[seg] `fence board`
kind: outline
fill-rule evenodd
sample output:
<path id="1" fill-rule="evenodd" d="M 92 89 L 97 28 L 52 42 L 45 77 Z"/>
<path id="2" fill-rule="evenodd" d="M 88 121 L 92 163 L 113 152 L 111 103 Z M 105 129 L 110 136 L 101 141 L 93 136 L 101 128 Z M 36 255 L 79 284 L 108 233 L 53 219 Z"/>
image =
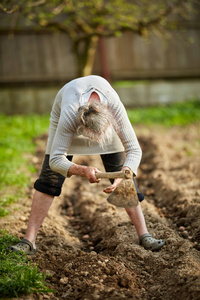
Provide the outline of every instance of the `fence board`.
<path id="1" fill-rule="evenodd" d="M 166 43 L 164 43 L 153 35 L 148 42 L 140 37 L 131 33 L 127 33 L 119 38 L 110 38 L 106 40 L 106 49 L 109 69 L 113 79 L 136 79 L 178 77 L 200 76 L 200 29 L 189 29 L 182 33 L 174 31 L 173 38 Z M 30 34 L 21 33 L 16 35 L 11 40 L 6 34 L 0 34 L 0 83 L 18 82 L 22 83 L 31 82 L 66 81 L 72 78 L 76 77 L 76 71 L 75 58 L 72 52 L 70 39 L 64 34 L 38 34 L 34 33 Z M 99 57 L 99 52 L 97 51 L 93 73 L 96 74 L 101 74 L 101 67 Z M 189 44 L 188 40 L 194 40 Z"/>

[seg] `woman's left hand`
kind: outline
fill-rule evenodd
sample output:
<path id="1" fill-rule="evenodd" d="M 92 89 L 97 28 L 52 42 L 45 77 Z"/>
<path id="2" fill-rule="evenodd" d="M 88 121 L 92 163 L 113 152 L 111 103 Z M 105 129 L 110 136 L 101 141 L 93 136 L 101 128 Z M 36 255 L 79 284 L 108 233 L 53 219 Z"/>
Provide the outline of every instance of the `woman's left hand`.
<path id="1" fill-rule="evenodd" d="M 105 193 L 109 193 L 108 194 L 113 192 L 118 185 L 122 180 L 124 178 L 116 178 L 114 181 L 114 183 L 103 190 Z"/>
<path id="2" fill-rule="evenodd" d="M 108 194 L 113 192 L 118 185 L 122 180 L 124 178 L 116 178 L 114 181 L 114 183 L 103 190 L 105 193 L 109 193 Z M 125 166 L 125 167 L 122 168 L 122 170 L 130 170 L 130 168 L 129 168 Z"/>

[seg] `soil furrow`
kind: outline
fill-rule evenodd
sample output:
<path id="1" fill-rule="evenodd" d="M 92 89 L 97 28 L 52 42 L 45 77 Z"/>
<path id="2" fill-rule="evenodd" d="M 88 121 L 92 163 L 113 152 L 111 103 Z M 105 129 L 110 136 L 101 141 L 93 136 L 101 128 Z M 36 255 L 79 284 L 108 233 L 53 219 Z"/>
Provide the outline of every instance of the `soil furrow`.
<path id="1" fill-rule="evenodd" d="M 39 264 L 40 270 L 47 274 L 47 282 L 58 292 L 45 295 L 41 294 L 34 294 L 27 296 L 21 296 L 20 299 L 52 299 L 87 300 L 156 299 L 169 300 L 173 299 L 195 300 L 199 299 L 200 289 L 200 255 L 199 251 L 200 229 L 200 199 L 199 172 L 200 168 L 199 153 L 199 132 L 198 125 L 192 125 L 186 128 L 173 128 L 169 130 L 137 128 L 139 140 L 143 151 L 143 156 L 137 180 L 141 192 L 145 193 L 145 199 L 141 204 L 150 233 L 158 238 L 164 238 L 167 244 L 158 252 L 145 251 L 139 244 L 136 231 L 124 209 L 114 207 L 107 202 L 106 195 L 101 191 L 109 184 L 109 180 L 103 180 L 98 184 L 90 184 L 84 179 L 73 176 L 65 182 L 61 196 L 56 198 L 38 235 L 37 242 L 37 255 L 31 259 Z M 27 224 L 32 195 L 28 199 L 24 199 L 13 208 L 13 214 L 1 220 L 1 226 L 11 234 L 22 238 Z M 75 162 L 94 166 L 103 171 L 102 164 L 99 156 L 84 157 L 75 157 Z M 45 149 L 45 136 L 42 140 L 38 140 L 39 147 L 37 155 L 33 160 L 40 169 Z"/>
<path id="2" fill-rule="evenodd" d="M 154 149 L 154 151 L 150 151 L 151 159 L 149 159 L 149 153 L 144 153 L 140 170 L 139 182 L 144 192 L 148 197 L 148 202 L 152 202 L 161 212 L 167 219 L 172 221 L 171 227 L 178 232 L 182 237 L 191 241 L 196 249 L 200 251 L 200 221 L 199 217 L 200 213 L 200 159 L 198 155 L 195 157 L 185 156 L 185 143 L 181 141 L 177 142 L 178 153 L 169 142 L 169 137 L 165 138 L 161 146 L 158 142 L 160 137 L 158 135 L 155 137 L 150 139 L 146 137 L 141 138 L 140 141 L 143 148 Z M 149 170 L 145 170 L 147 165 Z"/>
<path id="3" fill-rule="evenodd" d="M 114 258 L 123 263 L 129 271 L 136 275 L 140 279 L 140 283 L 142 287 L 142 297 L 145 299 L 172 299 L 172 297 L 187 299 L 198 299 L 200 282 L 199 283 L 200 274 L 199 270 L 200 260 L 199 253 L 193 247 L 193 243 L 184 239 L 178 235 L 177 231 L 170 227 L 169 223 L 165 218 L 161 218 L 152 203 L 148 203 L 148 198 L 143 203 L 143 207 L 150 233 L 164 238 L 167 244 L 160 252 L 154 253 L 145 250 L 139 245 L 134 227 L 129 220 L 123 209 L 116 208 L 107 203 L 105 196 L 102 193 L 102 185 L 91 185 L 86 182 L 81 185 L 78 181 L 77 186 L 79 187 L 78 196 L 74 203 L 74 209 L 85 220 L 91 224 L 91 230 L 88 234 L 94 246 L 94 249 L 97 253 Z"/>

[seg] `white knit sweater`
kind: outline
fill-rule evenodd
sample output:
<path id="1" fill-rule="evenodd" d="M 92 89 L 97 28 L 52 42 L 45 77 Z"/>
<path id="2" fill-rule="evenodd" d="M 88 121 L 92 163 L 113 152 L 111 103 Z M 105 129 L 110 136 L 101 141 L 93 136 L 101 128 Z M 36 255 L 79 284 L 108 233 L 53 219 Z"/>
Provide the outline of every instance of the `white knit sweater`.
<path id="1" fill-rule="evenodd" d="M 46 154 L 50 154 L 50 165 L 51 169 L 67 177 L 68 170 L 73 163 L 65 157 L 70 154 L 94 154 L 113 153 L 123 151 L 125 150 L 127 156 L 124 165 L 132 169 L 135 175 L 137 174 L 137 169 L 140 163 L 142 152 L 136 136 L 128 117 L 125 109 L 118 95 L 108 82 L 103 77 L 92 75 L 73 80 L 68 83 L 60 90 L 56 96 L 51 113 L 49 135 L 47 145 Z M 76 131 L 77 127 L 77 114 L 80 103 L 81 95 L 93 88 L 104 95 L 108 102 L 108 107 L 112 114 L 118 128 L 114 134 L 113 141 L 109 144 L 108 144 L 106 149 L 102 149 L 96 144 L 88 147 L 87 139 L 82 137 L 79 138 L 78 144 Z M 80 145 L 80 140 L 82 144 Z"/>

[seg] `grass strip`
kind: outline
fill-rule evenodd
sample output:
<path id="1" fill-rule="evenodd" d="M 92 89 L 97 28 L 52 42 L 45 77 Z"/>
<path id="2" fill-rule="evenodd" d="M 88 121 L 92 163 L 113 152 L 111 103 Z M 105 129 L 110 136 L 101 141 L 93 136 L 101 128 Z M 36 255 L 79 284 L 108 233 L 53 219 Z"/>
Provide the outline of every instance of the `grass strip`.
<path id="1" fill-rule="evenodd" d="M 25 187 L 30 186 L 30 173 L 36 171 L 25 154 L 34 153 L 36 144 L 33 141 L 34 138 L 48 130 L 49 122 L 49 115 L 25 115 L 7 116 L 0 114 L 0 122 L 1 126 L 0 135 L 0 217 L 9 214 L 8 206 L 20 198 L 24 196 Z"/>
<path id="2" fill-rule="evenodd" d="M 28 260 L 26 255 L 19 253 L 6 252 L 6 249 L 8 246 L 19 242 L 19 240 L 12 236 L 5 233 L 1 232 L 0 239 L 0 298 L 5 298 L 18 297 L 22 294 L 28 294 L 38 292 L 46 293 L 54 291 L 48 287 L 45 281 L 46 275 L 43 273 L 39 272 L 38 267 Z"/>
<path id="3" fill-rule="evenodd" d="M 132 124 L 141 124 L 149 126 L 159 124 L 167 127 L 178 126 L 185 126 L 190 124 L 196 122 L 200 121 L 200 100 L 192 100 L 194 101 L 183 102 L 179 102 L 171 104 L 160 106 L 150 107 L 146 108 L 128 109 L 127 112 L 130 120 Z"/>

